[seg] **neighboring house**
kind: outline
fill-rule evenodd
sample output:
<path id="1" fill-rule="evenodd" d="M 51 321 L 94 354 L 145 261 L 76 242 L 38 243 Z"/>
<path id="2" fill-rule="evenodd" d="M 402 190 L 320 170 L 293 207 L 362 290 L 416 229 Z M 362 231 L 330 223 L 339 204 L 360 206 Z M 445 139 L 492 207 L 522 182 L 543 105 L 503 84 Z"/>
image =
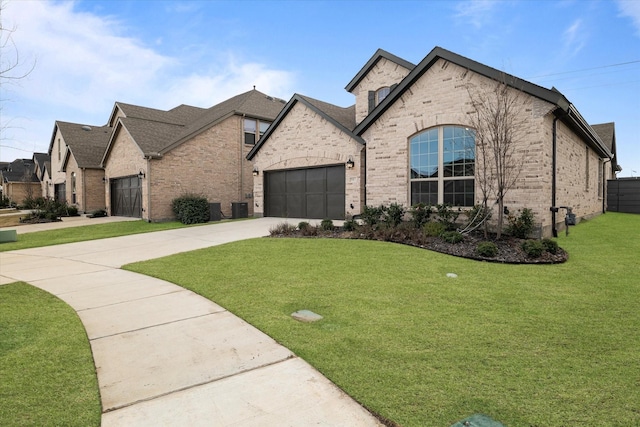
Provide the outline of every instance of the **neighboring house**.
<path id="1" fill-rule="evenodd" d="M 509 75 L 436 46 L 417 66 L 382 50 L 377 51 L 345 88 L 355 96 L 355 107 L 343 108 L 295 94 L 248 156 L 258 174 L 254 181 L 254 215 L 342 219 L 361 213 L 363 206 L 397 203 L 407 207 L 421 201 L 432 205 L 445 203 L 468 208 L 480 202 L 477 178 L 475 141 L 470 116 L 474 112 L 467 87 L 495 86 L 496 82 L 506 82 L 512 92 L 519 96 L 525 108 L 521 118 L 525 126 L 521 147 L 527 154 L 517 182 L 507 194 L 505 204 L 511 212 L 527 207 L 533 210 L 542 235 L 553 235 L 564 221 L 565 211 L 553 212 L 550 207 L 570 206 L 578 217 L 589 217 L 603 212 L 605 181 L 612 176 L 612 169 L 606 165 L 614 156 L 615 145 L 608 147 L 568 100 L 555 89 L 549 90 Z"/>
<path id="2" fill-rule="evenodd" d="M 33 160 L 34 164 L 34 172 L 40 182 L 41 190 L 39 195 L 46 198 L 53 198 L 53 184 L 51 178 L 50 170 L 51 166 L 50 161 L 50 156 L 46 153 L 34 153 L 32 160 Z"/>
<path id="3" fill-rule="evenodd" d="M 102 158 L 110 138 L 112 129 L 108 126 L 94 126 L 60 121 L 56 121 L 48 153 L 50 157 L 51 167 L 51 181 L 53 185 L 53 195 L 56 200 L 63 201 L 78 207 L 79 212 L 89 212 L 105 208 L 105 196 L 104 173 L 101 163 Z"/>
<path id="4" fill-rule="evenodd" d="M 35 169 L 33 159 L 16 159 L 7 166 L 0 172 L 2 184 L 2 194 L 12 202 L 19 205 L 29 198 L 34 199 L 41 196 L 41 188 L 40 183 L 34 171 Z"/>
<path id="5" fill-rule="evenodd" d="M 175 218 L 170 204 L 174 198 L 190 193 L 204 196 L 212 203 L 220 203 L 222 214 L 230 217 L 232 213 L 232 203 L 247 203 L 248 215 L 252 214 L 252 191 L 253 187 L 252 164 L 245 158 L 249 151 L 282 109 L 285 102 L 262 93 L 254 89 L 229 99 L 208 109 L 182 105 L 167 111 L 158 110 L 120 103 L 116 103 L 108 123 L 114 130 L 102 160 L 106 182 L 106 202 L 109 214 L 138 217 L 151 221 L 162 221 Z"/>

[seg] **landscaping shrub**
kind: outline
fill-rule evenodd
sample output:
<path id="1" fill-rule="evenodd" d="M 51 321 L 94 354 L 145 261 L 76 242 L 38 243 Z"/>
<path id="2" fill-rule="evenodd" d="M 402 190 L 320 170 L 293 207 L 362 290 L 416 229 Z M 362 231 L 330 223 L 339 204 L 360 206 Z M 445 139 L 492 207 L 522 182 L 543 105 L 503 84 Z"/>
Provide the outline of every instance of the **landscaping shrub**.
<path id="1" fill-rule="evenodd" d="M 490 208 L 482 205 L 474 205 L 473 208 L 464 213 L 468 218 L 469 223 L 467 227 L 472 228 L 482 223 L 482 221 L 490 219 L 492 214 Z"/>
<path id="2" fill-rule="evenodd" d="M 107 211 L 103 209 L 99 209 L 94 211 L 93 211 L 88 215 L 86 215 L 90 218 L 105 217 L 107 216 Z"/>
<path id="3" fill-rule="evenodd" d="M 390 227 L 397 227 L 403 220 L 405 212 L 404 208 L 401 204 L 393 203 L 387 207 L 383 208 L 384 222 Z"/>
<path id="4" fill-rule="evenodd" d="M 481 242 L 477 245 L 476 250 L 476 252 L 481 256 L 485 257 L 492 258 L 496 256 L 498 252 L 498 248 L 496 244 L 492 242 Z"/>
<path id="5" fill-rule="evenodd" d="M 532 210 L 528 208 L 523 209 L 518 211 L 519 215 L 510 214 L 506 217 L 509 224 L 507 228 L 507 233 L 513 236 L 518 238 L 525 239 L 529 237 L 534 228 L 534 214 Z"/>
<path id="6" fill-rule="evenodd" d="M 302 221 L 298 223 L 298 229 L 302 231 L 306 230 L 309 226 L 310 228 L 310 223 L 305 221 Z"/>
<path id="7" fill-rule="evenodd" d="M 461 212 L 460 207 L 456 210 L 448 204 L 437 204 L 436 208 L 438 219 L 438 221 L 444 225 L 446 231 L 453 231 L 457 228 L 456 222 Z"/>
<path id="8" fill-rule="evenodd" d="M 184 224 L 190 224 L 203 223 L 209 221 L 209 205 L 207 200 L 205 197 L 192 194 L 187 194 L 180 197 L 173 199 L 171 204 L 173 212 L 179 221 Z"/>
<path id="9" fill-rule="evenodd" d="M 333 231 L 334 229 L 333 221 L 330 219 L 323 219 L 321 222 L 320 227 L 321 225 L 322 230 L 327 231 Z"/>
<path id="10" fill-rule="evenodd" d="M 442 233 L 446 231 L 444 224 L 440 222 L 433 221 L 429 221 L 423 226 L 423 230 L 424 232 L 427 236 L 436 237 L 440 236 Z"/>
<path id="11" fill-rule="evenodd" d="M 409 213 L 411 216 L 411 221 L 415 228 L 421 228 L 427 223 L 432 212 L 431 207 L 423 203 L 420 203 L 413 205 L 409 211 Z"/>
<path id="12" fill-rule="evenodd" d="M 66 211 L 67 215 L 71 217 L 72 216 L 77 216 L 79 215 L 77 206 L 71 205 L 69 206 L 67 206 Z"/>
<path id="13" fill-rule="evenodd" d="M 365 206 L 361 215 L 361 219 L 363 220 L 364 224 L 373 227 L 375 226 L 384 220 L 383 216 L 384 216 L 385 209 L 383 205 L 378 206 L 380 207 Z"/>
<path id="14" fill-rule="evenodd" d="M 441 236 L 443 240 L 444 240 L 449 243 L 453 243 L 453 244 L 461 242 L 463 239 L 463 235 L 460 233 L 456 231 L 445 231 Z"/>
<path id="15" fill-rule="evenodd" d="M 0 208 L 8 208 L 13 207 L 11 202 L 9 198 L 4 196 L 0 197 Z"/>
<path id="16" fill-rule="evenodd" d="M 542 243 L 546 251 L 552 254 L 556 254 L 558 252 L 559 248 L 557 241 L 553 240 L 549 238 L 542 239 Z"/>
<path id="17" fill-rule="evenodd" d="M 344 231 L 355 231 L 358 225 L 356 221 L 353 219 L 348 219 L 343 223 L 343 227 Z"/>
<path id="18" fill-rule="evenodd" d="M 297 228 L 293 225 L 286 222 L 285 222 L 277 224 L 269 229 L 270 236 L 285 235 L 290 235 L 294 234 L 297 230 Z"/>
<path id="19" fill-rule="evenodd" d="M 522 242 L 521 246 L 523 250 L 527 255 L 528 257 L 532 258 L 536 258 L 540 257 L 545 250 L 545 247 L 541 241 L 537 240 L 530 239 Z"/>

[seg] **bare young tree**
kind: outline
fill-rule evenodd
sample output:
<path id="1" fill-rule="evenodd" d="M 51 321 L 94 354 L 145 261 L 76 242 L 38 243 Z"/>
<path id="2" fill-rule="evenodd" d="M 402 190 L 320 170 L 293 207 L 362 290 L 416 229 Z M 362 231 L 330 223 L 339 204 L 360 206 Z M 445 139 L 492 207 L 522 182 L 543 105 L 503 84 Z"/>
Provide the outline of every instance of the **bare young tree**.
<path id="1" fill-rule="evenodd" d="M 494 197 L 498 206 L 497 219 L 497 238 L 501 238 L 504 221 L 504 199 L 509 190 L 513 188 L 518 178 L 525 159 L 525 153 L 519 145 L 524 134 L 525 124 L 525 109 L 521 92 L 507 85 L 504 78 L 501 82 L 493 82 L 478 86 L 467 84 L 467 90 L 470 98 L 473 111 L 470 115 L 470 125 L 475 128 L 475 138 L 478 158 L 476 160 L 477 169 L 476 176 L 478 187 L 481 193 L 483 208 L 488 209 L 488 201 Z"/>
<path id="2" fill-rule="evenodd" d="M 6 3 L 0 0 L 0 118 L 2 118 L 2 112 L 4 104 L 7 100 L 2 96 L 2 91 L 6 91 L 6 85 L 14 83 L 28 76 L 34 70 L 36 65 L 35 60 L 28 69 L 24 69 L 24 64 L 20 56 L 19 51 L 13 40 L 13 35 L 16 30 L 16 27 L 9 28 L 5 26 L 2 20 L 3 11 L 6 7 Z M 9 123 L 0 120 L 0 142 L 5 140 L 4 131 L 9 127 Z"/>

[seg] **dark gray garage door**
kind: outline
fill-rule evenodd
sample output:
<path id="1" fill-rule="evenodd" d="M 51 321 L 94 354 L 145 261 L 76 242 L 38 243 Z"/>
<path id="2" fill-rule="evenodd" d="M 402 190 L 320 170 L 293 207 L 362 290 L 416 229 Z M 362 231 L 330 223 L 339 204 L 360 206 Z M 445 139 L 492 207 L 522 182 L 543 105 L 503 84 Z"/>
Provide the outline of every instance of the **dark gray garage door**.
<path id="1" fill-rule="evenodd" d="M 141 217 L 141 179 L 137 176 L 132 176 L 115 179 L 111 179 L 110 183 L 111 199 L 111 215 L 116 216 Z"/>
<path id="2" fill-rule="evenodd" d="M 313 219 L 344 219 L 345 213 L 345 170 L 344 165 L 337 166 L 265 172 L 265 215 L 273 217 L 306 218 Z"/>

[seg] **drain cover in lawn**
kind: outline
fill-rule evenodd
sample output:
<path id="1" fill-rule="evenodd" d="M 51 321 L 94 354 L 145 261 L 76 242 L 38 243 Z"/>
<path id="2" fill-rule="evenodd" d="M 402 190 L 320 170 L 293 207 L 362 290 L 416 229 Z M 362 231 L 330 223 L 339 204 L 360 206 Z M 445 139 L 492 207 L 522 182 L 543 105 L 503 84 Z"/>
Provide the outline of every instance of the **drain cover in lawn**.
<path id="1" fill-rule="evenodd" d="M 313 312 L 309 310 L 300 310 L 291 314 L 292 317 L 297 320 L 303 322 L 314 322 L 322 319 L 323 317 L 320 315 Z"/>
<path id="2" fill-rule="evenodd" d="M 485 415 L 476 414 L 471 416 L 452 425 L 451 427 L 504 427 L 504 425 L 496 421 Z"/>

